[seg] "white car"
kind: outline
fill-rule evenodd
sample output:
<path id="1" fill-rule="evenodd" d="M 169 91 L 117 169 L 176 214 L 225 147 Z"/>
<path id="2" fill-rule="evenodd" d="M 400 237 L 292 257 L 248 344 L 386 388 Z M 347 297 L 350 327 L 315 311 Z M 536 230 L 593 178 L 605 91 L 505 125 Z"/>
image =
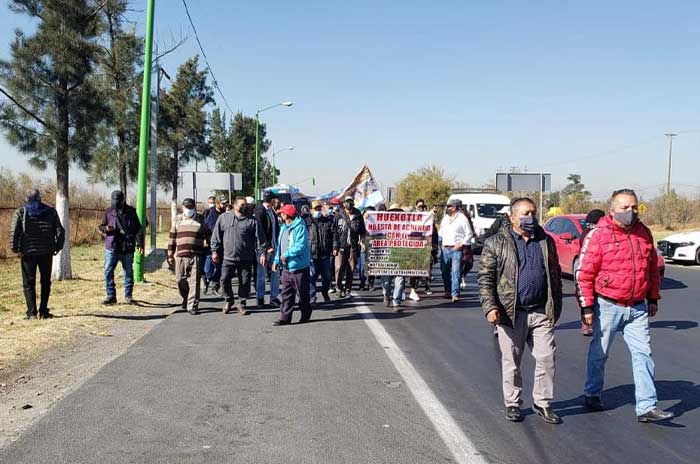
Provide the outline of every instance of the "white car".
<path id="1" fill-rule="evenodd" d="M 671 235 L 664 239 L 658 242 L 658 246 L 659 250 L 666 260 L 681 261 L 694 263 L 700 265 L 700 230 L 695 230 Z"/>

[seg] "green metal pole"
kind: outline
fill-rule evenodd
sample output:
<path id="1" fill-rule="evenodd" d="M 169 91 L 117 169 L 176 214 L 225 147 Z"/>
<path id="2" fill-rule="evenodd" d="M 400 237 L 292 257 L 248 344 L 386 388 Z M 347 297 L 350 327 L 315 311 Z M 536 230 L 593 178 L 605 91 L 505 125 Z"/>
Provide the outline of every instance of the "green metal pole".
<path id="1" fill-rule="evenodd" d="M 143 83 L 141 105 L 141 119 L 138 172 L 137 207 L 137 214 L 142 226 L 142 233 L 145 233 L 146 213 L 146 194 L 147 172 L 148 155 L 147 153 L 150 121 L 151 103 L 151 68 L 154 18 L 155 0 L 148 0 L 147 9 L 146 37 L 144 62 Z M 144 259 L 143 250 L 138 250 L 135 255 L 135 269 L 134 276 L 136 282 L 144 282 Z M 150 225 L 155 228 L 155 223 Z"/>
<path id="2" fill-rule="evenodd" d="M 256 131 L 255 154 L 255 179 L 254 186 L 255 190 L 253 196 L 257 202 L 258 198 L 258 191 L 259 156 L 259 112 L 256 112 Z"/>

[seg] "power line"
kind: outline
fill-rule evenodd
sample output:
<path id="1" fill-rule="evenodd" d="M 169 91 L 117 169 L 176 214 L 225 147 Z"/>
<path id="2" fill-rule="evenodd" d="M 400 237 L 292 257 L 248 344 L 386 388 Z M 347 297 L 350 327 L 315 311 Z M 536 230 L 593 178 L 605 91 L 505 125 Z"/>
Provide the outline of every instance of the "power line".
<path id="1" fill-rule="evenodd" d="M 182 0 L 188 19 L 193 31 L 198 45 L 201 53 L 203 57 L 210 75 L 211 75 L 213 81 L 213 85 L 218 91 L 227 109 L 233 114 L 234 114 L 218 84 L 218 82 L 214 74 L 211 66 L 208 61 L 208 59 L 204 50 L 191 16 L 189 10 L 186 0 Z"/>

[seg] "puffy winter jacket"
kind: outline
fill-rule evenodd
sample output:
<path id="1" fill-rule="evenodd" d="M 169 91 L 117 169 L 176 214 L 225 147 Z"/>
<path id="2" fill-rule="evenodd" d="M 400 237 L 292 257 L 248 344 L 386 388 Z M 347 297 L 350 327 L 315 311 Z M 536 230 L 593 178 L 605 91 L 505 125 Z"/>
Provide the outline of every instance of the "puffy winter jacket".
<path id="1" fill-rule="evenodd" d="M 12 220 L 10 236 L 11 240 L 10 249 L 16 253 L 20 252 L 25 255 L 51 255 L 63 248 L 65 237 L 65 233 L 56 210 L 52 207 L 40 202 L 30 202 L 16 210 Z"/>
<path id="2" fill-rule="evenodd" d="M 297 216 L 290 225 L 284 223 L 280 231 L 280 244 L 282 242 L 284 234 L 288 234 L 288 244 L 284 255 L 286 263 L 285 267 L 292 272 L 310 267 L 311 254 L 310 250 L 307 227 L 305 222 L 302 218 Z M 274 261 L 277 266 L 281 266 L 281 246 L 277 248 Z"/>
<path id="3" fill-rule="evenodd" d="M 311 258 L 315 260 L 330 257 L 333 250 L 333 219 L 325 216 L 320 218 L 311 218 L 307 220 L 307 224 L 309 233 L 309 238 L 311 249 Z"/>
<path id="4" fill-rule="evenodd" d="M 654 302 L 660 298 L 660 278 L 651 231 L 639 221 L 630 231 L 626 232 L 613 221 L 611 217 L 607 216 L 599 220 L 596 227 L 587 234 L 581 250 L 576 278 L 580 304 L 584 313 L 592 313 L 596 295 L 614 300 L 621 304 L 631 305 L 645 299 Z"/>
<path id="5" fill-rule="evenodd" d="M 516 244 L 511 233 L 512 225 L 505 225 L 497 233 L 487 240 L 481 255 L 481 262 L 478 276 L 480 300 L 485 315 L 493 309 L 499 308 L 501 323 L 512 326 L 516 311 L 519 273 L 519 265 Z M 548 297 L 545 309 L 547 318 L 555 323 L 559 318 L 562 310 L 562 290 L 561 271 L 554 241 L 546 234 L 542 228 L 538 227 L 535 232 L 535 237 L 540 243 L 545 261 L 545 267 L 548 279 Z"/>

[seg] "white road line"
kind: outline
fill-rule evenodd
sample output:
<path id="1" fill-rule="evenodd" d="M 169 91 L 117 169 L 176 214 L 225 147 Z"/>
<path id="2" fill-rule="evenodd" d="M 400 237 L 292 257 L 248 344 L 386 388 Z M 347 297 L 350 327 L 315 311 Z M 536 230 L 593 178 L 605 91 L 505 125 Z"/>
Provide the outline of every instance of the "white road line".
<path id="1" fill-rule="evenodd" d="M 392 362 L 416 400 L 450 451 L 457 463 L 462 464 L 483 464 L 487 462 L 449 413 L 445 407 L 438 399 L 389 334 L 378 320 L 374 318 L 371 309 L 365 305 L 355 307 L 357 311 L 362 314 L 367 325 Z"/>

